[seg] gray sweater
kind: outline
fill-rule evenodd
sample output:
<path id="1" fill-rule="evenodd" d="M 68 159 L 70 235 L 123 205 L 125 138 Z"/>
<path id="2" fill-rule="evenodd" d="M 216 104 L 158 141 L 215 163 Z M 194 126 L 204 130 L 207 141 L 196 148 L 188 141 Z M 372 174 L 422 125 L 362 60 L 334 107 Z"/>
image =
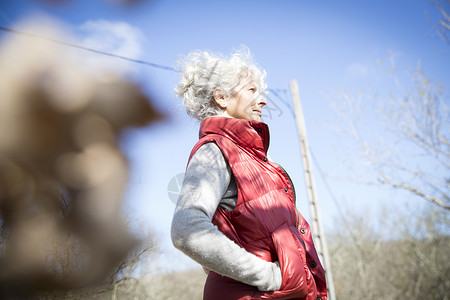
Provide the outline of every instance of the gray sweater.
<path id="1" fill-rule="evenodd" d="M 231 169 L 221 151 L 215 143 L 206 143 L 199 148 L 192 158 L 187 168 L 172 222 L 171 234 L 173 245 L 207 269 L 222 275 L 256 287 L 262 291 L 271 291 L 278 290 L 281 285 L 281 272 L 278 263 L 267 262 L 243 249 L 223 234 L 218 229 L 211 221 L 218 206 L 231 211 L 236 206 L 237 196 L 237 189 Z"/>

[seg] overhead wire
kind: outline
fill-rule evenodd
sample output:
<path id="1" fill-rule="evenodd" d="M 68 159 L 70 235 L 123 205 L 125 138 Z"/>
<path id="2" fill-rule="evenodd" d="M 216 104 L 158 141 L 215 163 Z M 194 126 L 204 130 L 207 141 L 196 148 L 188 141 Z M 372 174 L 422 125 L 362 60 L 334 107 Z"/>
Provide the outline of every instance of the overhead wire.
<path id="1" fill-rule="evenodd" d="M 287 89 L 271 89 L 271 88 L 267 90 L 272 94 L 283 104 L 284 104 L 294 118 L 295 118 L 295 114 L 293 109 L 292 107 L 285 99 L 280 93 L 288 94 L 288 93 Z M 271 98 L 269 97 L 268 97 L 269 99 Z"/>
<path id="2" fill-rule="evenodd" d="M 334 194 L 330 186 L 329 185 L 327 180 L 321 169 L 317 159 L 316 158 L 313 152 L 310 147 L 310 152 L 313 159 L 314 163 L 321 178 L 332 200 L 335 205 L 339 215 L 342 221 L 344 222 L 347 220 L 346 219 L 338 204 L 337 198 Z"/>
<path id="3" fill-rule="evenodd" d="M 91 52 L 108 56 L 128 61 L 136 63 L 150 66 L 156 68 L 177 72 L 174 68 L 142 60 L 135 59 L 124 56 L 111 53 L 90 48 L 71 43 L 40 35 L 28 33 L 26 32 L 20 31 L 2 26 L 0 26 L 0 30 L 7 32 L 26 36 L 45 40 L 49 41 L 63 45 L 80 49 Z"/>

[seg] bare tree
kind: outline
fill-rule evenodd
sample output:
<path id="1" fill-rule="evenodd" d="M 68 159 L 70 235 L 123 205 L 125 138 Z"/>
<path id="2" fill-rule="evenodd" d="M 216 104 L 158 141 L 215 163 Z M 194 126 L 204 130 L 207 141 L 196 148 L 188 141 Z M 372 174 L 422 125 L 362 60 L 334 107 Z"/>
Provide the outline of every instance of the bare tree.
<path id="1" fill-rule="evenodd" d="M 450 0 L 431 0 L 430 1 L 436 8 L 439 12 L 439 17 L 436 23 L 434 20 L 427 15 L 427 19 L 433 28 L 436 33 L 437 37 L 443 41 L 450 46 Z"/>
<path id="2" fill-rule="evenodd" d="M 358 181 L 368 184 L 379 184 L 403 190 L 445 209 L 450 210 L 449 186 L 450 182 L 450 119 L 448 103 L 448 91 L 443 83 L 436 83 L 426 76 L 419 61 L 415 69 L 407 73 L 407 80 L 402 81 L 393 54 L 389 53 L 388 71 L 392 79 L 392 88 L 388 93 L 384 87 L 379 91 L 361 90 L 354 92 L 340 91 L 333 105 L 340 119 L 337 123 L 338 130 L 344 133 L 349 143 L 356 142 L 353 149 L 359 154 L 356 164 L 359 168 L 352 168 Z M 430 21 L 441 39 L 449 43 L 450 21 L 448 12 L 450 0 L 431 1 L 439 11 L 439 19 L 436 24 Z M 355 166 L 355 160 L 350 157 L 342 159 L 349 166 Z"/>
<path id="3" fill-rule="evenodd" d="M 426 77 L 419 62 L 415 71 L 408 74 L 410 80 L 406 88 L 401 84 L 393 58 L 390 56 L 393 84 L 394 89 L 389 93 L 379 94 L 370 91 L 348 92 L 340 92 L 333 104 L 339 118 L 336 128 L 345 135 L 348 143 L 358 155 L 359 161 L 355 162 L 354 157 L 343 158 L 345 163 L 352 168 L 355 175 L 354 180 L 368 184 L 379 184 L 406 191 L 447 210 L 450 209 L 449 187 L 450 177 L 450 134 L 449 130 L 450 122 L 449 108 L 447 99 L 448 95 L 443 84 L 436 84 Z"/>

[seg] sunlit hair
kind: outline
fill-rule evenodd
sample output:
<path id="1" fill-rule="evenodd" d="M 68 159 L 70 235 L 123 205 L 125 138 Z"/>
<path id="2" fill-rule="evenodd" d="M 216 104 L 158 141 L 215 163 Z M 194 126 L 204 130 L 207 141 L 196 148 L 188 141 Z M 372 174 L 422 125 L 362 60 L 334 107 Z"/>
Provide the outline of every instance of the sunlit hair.
<path id="1" fill-rule="evenodd" d="M 227 97 L 231 97 L 235 89 L 239 84 L 241 80 L 251 74 L 258 85 L 258 90 L 260 94 L 264 94 L 266 87 L 264 80 L 266 72 L 253 63 L 251 54 L 248 48 L 242 47 L 233 53 L 229 58 L 225 57 L 221 54 L 212 53 L 207 51 L 193 51 L 176 63 L 181 69 L 180 81 L 175 90 L 177 95 L 183 99 L 183 103 L 189 116 L 201 120 L 211 116 L 222 115 L 222 110 L 215 102 L 213 94 L 215 89 L 218 89 L 221 93 Z"/>

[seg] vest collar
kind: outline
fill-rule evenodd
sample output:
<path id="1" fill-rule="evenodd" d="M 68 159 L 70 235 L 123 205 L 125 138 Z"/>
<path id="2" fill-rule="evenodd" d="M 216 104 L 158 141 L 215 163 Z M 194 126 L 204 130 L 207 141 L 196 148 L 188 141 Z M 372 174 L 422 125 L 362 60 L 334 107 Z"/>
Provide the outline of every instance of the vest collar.
<path id="1" fill-rule="evenodd" d="M 235 143 L 243 147 L 254 151 L 266 155 L 269 146 L 270 136 L 268 126 L 263 122 L 228 117 L 218 116 L 213 116 L 205 119 L 201 122 L 199 135 L 200 139 L 209 134 L 217 134 L 225 137 L 231 140 Z"/>

